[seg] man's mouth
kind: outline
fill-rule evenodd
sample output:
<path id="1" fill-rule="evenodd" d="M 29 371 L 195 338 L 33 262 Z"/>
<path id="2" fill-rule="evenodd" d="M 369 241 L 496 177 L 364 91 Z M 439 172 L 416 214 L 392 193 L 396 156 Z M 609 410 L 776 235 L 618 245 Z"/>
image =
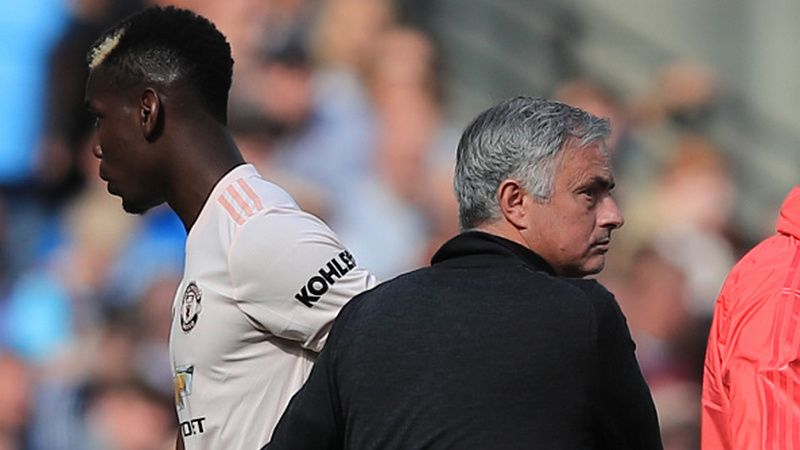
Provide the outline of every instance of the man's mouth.
<path id="1" fill-rule="evenodd" d="M 119 195 L 109 178 L 107 174 L 101 168 L 99 171 L 99 178 L 105 182 L 106 184 L 106 189 L 108 193 L 116 196 Z"/>
<path id="2" fill-rule="evenodd" d="M 605 238 L 607 239 L 603 239 L 599 240 L 592 244 L 592 248 L 593 248 L 606 252 L 609 250 L 610 240 L 609 238 Z"/>

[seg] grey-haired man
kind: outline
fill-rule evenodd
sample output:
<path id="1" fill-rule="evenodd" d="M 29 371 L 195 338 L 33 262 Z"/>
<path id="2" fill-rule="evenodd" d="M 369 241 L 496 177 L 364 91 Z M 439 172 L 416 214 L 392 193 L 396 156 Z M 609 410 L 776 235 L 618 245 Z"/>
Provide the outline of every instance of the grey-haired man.
<path id="1" fill-rule="evenodd" d="M 307 383 L 294 397 L 276 429 L 268 449 L 398 449 L 489 448 L 650 450 L 662 448 L 654 405 L 634 355 L 634 344 L 614 297 L 596 281 L 580 278 L 601 271 L 613 231 L 622 226 L 623 217 L 610 194 L 615 182 L 604 143 L 610 124 L 566 104 L 521 96 L 503 102 L 479 115 L 463 134 L 458 149 L 455 183 L 463 232 L 443 245 L 433 258 L 431 266 L 394 279 L 354 298 L 340 313 L 327 344 Z"/>

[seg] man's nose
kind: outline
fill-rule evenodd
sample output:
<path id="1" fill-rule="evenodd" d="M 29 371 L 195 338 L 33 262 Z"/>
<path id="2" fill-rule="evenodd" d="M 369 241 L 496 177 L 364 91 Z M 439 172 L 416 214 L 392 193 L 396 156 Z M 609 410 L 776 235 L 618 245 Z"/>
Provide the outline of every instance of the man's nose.
<path id="1" fill-rule="evenodd" d="M 600 218 L 599 219 L 600 225 L 605 228 L 618 229 L 624 225 L 624 218 L 620 209 L 616 201 L 612 196 L 608 195 L 604 200 Z"/>
<path id="2" fill-rule="evenodd" d="M 96 158 L 101 159 L 103 155 L 102 148 L 96 130 L 93 130 L 89 139 L 90 144 L 92 153 Z"/>
<path id="3" fill-rule="evenodd" d="M 92 137 L 92 142 L 91 146 L 93 155 L 98 159 L 102 159 L 103 154 L 101 145 L 96 135 Z"/>

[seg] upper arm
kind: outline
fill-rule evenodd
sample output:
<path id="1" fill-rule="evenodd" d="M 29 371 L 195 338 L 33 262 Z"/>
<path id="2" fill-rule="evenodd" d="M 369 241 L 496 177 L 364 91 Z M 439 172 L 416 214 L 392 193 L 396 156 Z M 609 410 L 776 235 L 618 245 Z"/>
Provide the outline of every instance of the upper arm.
<path id="1" fill-rule="evenodd" d="M 270 441 L 262 450 L 300 450 L 311 449 L 330 450 L 341 449 L 343 445 L 344 414 L 338 389 L 337 370 L 337 354 L 342 350 L 339 338 L 350 311 L 347 307 L 332 329 L 329 342 L 322 351 L 304 385 L 293 397 L 275 428 Z"/>
<path id="2" fill-rule="evenodd" d="M 723 290 L 716 302 L 714 313 L 706 349 L 703 374 L 701 408 L 701 436 L 704 447 L 725 449 L 730 447 L 729 437 L 730 437 L 728 420 L 729 408 L 727 392 L 723 375 L 724 371 L 721 348 L 725 343 L 727 339 L 725 331 L 725 291 Z"/>
<path id="3" fill-rule="evenodd" d="M 298 341 L 311 350 L 319 351 L 324 344 L 330 325 L 344 304 L 354 296 L 376 284 L 374 278 L 365 270 L 357 266 L 355 260 L 326 225 L 311 215 L 297 211 L 278 211 L 253 218 L 243 225 L 231 247 L 229 265 L 239 308 L 253 321 L 274 335 Z"/>

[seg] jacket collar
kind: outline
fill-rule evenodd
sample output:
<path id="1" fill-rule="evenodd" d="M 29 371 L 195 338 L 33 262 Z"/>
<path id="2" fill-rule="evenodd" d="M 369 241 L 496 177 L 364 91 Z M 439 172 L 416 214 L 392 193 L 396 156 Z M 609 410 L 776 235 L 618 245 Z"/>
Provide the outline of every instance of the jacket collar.
<path id="1" fill-rule="evenodd" d="M 792 236 L 796 238 L 800 238 L 800 185 L 793 188 L 784 201 L 778 218 L 776 227 L 778 232 L 784 234 Z"/>
<path id="2" fill-rule="evenodd" d="M 538 271 L 543 271 L 555 276 L 555 270 L 540 256 L 524 246 L 499 236 L 480 231 L 466 231 L 454 237 L 445 243 L 433 256 L 431 261 L 433 265 L 445 263 L 454 263 L 466 257 L 477 257 L 496 256 L 518 259 L 521 263 Z"/>

